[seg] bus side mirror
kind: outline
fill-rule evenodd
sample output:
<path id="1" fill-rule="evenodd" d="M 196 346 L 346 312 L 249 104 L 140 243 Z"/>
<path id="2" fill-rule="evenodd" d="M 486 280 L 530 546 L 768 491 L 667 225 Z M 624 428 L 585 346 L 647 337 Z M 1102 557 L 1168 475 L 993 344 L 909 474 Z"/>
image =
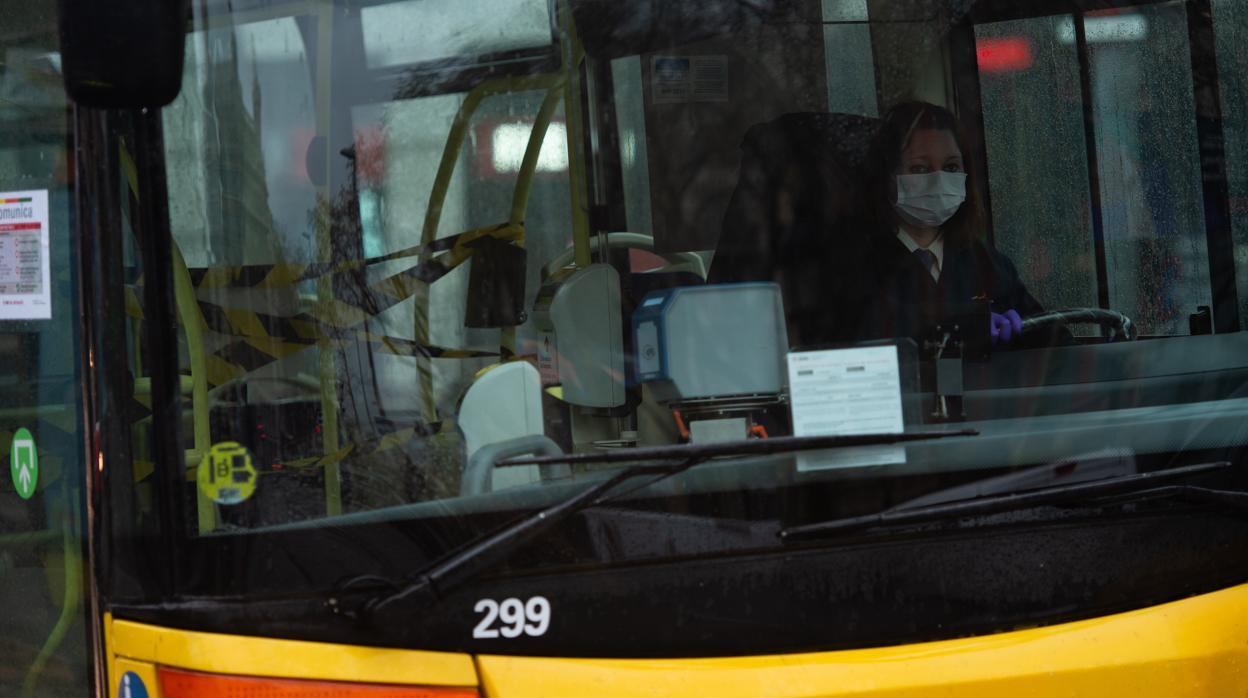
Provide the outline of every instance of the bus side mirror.
<path id="1" fill-rule="evenodd" d="M 82 106 L 104 108 L 122 108 L 161 107 L 176 99 L 181 87 L 186 29 L 189 16 L 189 0 L 58 0 L 61 65 L 66 92 L 73 101 Z"/>

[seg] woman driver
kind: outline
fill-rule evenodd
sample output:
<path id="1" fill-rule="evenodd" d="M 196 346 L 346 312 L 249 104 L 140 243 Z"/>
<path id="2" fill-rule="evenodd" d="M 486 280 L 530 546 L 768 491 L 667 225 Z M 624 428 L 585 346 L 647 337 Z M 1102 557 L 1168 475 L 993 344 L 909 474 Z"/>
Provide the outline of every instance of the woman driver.
<path id="1" fill-rule="evenodd" d="M 945 108 L 922 102 L 896 104 L 883 118 L 868 156 L 867 269 L 861 270 L 875 278 L 865 309 L 863 338 L 921 337 L 943 321 L 968 313 L 990 300 L 990 340 L 996 346 L 1016 344 L 1021 336 L 1021 318 L 1042 312 L 1042 306 L 1027 292 L 1011 260 L 982 242 L 981 210 L 964 167 L 963 147 L 956 118 Z"/>

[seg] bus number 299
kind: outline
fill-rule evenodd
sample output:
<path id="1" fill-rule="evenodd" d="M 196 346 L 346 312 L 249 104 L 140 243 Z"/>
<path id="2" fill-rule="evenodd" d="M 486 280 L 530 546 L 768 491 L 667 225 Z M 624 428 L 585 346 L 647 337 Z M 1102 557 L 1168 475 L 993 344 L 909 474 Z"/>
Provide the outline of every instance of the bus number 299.
<path id="1" fill-rule="evenodd" d="M 533 637 L 542 636 L 548 629 L 551 618 L 551 605 L 545 597 L 535 596 L 525 601 L 515 598 L 508 598 L 499 602 L 492 599 L 480 599 L 473 608 L 475 613 L 484 615 L 473 631 L 473 637 L 481 639 L 516 638 L 523 634 Z"/>

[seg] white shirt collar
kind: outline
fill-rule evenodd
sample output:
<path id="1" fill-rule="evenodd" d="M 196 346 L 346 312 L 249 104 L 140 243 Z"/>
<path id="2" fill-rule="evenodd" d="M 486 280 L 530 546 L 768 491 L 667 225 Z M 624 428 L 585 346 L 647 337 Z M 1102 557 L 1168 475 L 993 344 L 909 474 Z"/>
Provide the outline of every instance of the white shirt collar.
<path id="1" fill-rule="evenodd" d="M 943 253 L 944 249 L 943 236 L 939 236 L 925 248 L 935 256 L 936 262 L 930 269 L 931 274 L 934 280 L 938 281 L 943 267 Z M 897 231 L 897 237 L 907 250 L 912 253 L 921 247 L 910 235 L 903 230 Z"/>

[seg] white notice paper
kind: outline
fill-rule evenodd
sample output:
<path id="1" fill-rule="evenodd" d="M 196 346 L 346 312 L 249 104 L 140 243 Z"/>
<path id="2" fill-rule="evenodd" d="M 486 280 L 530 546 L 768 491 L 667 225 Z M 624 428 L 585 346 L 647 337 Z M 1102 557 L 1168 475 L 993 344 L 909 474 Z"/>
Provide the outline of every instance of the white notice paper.
<path id="1" fill-rule="evenodd" d="M 899 361 L 897 346 L 879 346 L 789 353 L 788 364 L 791 412 L 795 436 L 851 435 L 877 433 L 901 433 L 904 429 Z M 905 446 L 893 445 L 847 448 L 798 454 L 798 471 L 900 463 L 905 463 Z"/>
<path id="2" fill-rule="evenodd" d="M 0 193 L 0 320 L 50 319 L 52 315 L 47 190 L 25 191 Z"/>
<path id="3" fill-rule="evenodd" d="M 654 104 L 670 104 L 690 102 L 727 102 L 729 97 L 729 74 L 728 57 L 724 55 L 702 55 L 698 56 L 653 56 L 651 64 L 651 97 Z"/>

